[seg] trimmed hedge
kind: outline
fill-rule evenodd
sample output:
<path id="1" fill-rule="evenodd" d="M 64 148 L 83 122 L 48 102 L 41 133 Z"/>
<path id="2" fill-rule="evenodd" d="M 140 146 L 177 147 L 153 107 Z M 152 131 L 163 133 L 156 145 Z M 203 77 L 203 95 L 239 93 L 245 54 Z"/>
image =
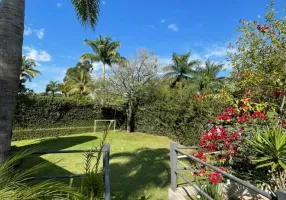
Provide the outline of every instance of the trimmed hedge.
<path id="1" fill-rule="evenodd" d="M 222 111 L 225 106 L 219 99 L 207 99 L 204 101 L 198 101 L 194 99 L 196 92 L 187 86 L 175 88 L 170 88 L 169 85 L 155 86 L 149 88 L 147 93 L 138 108 L 136 116 L 136 131 L 155 134 L 157 135 L 166 136 L 185 145 L 198 145 L 201 136 L 208 128 L 209 121 L 214 119 Z"/>
<path id="2" fill-rule="evenodd" d="M 122 112 L 108 108 L 100 109 L 90 102 L 86 100 L 71 99 L 62 97 L 56 97 L 33 95 L 18 95 L 14 118 L 13 140 L 30 139 L 48 137 L 78 133 L 89 132 L 93 131 L 94 119 L 116 119 L 118 128 L 124 124 L 125 118 Z"/>

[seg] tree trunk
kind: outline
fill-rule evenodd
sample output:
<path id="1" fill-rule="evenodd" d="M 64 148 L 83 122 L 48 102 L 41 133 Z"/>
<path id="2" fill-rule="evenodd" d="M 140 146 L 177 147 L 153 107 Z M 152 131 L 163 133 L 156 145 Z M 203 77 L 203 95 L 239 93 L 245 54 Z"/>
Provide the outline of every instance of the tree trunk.
<path id="1" fill-rule="evenodd" d="M 12 125 L 15 106 L 16 100 L 16 95 L 18 91 L 21 62 L 22 55 L 23 35 L 24 27 L 25 5 L 25 0 L 2 0 L 0 3 L 0 163 L 3 162 L 9 153 L 11 147 L 12 129 Z"/>
<path id="2" fill-rule="evenodd" d="M 127 112 L 127 131 L 130 133 L 135 131 L 135 104 L 134 100 L 129 100 Z"/>
<path id="3" fill-rule="evenodd" d="M 105 81 L 105 64 L 103 64 L 102 71 L 102 80 Z"/>

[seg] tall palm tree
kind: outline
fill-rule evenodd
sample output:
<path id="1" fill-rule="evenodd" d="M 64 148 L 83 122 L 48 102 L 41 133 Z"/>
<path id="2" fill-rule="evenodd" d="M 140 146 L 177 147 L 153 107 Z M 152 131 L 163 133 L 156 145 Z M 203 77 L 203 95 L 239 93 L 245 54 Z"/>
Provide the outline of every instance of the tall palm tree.
<path id="1" fill-rule="evenodd" d="M 163 70 L 167 72 L 164 76 L 164 77 L 169 78 L 173 78 L 175 79 L 172 84 L 173 87 L 177 82 L 178 82 L 183 79 L 189 79 L 190 77 L 191 71 L 192 73 L 193 68 L 199 65 L 200 61 L 196 60 L 190 60 L 191 53 L 189 52 L 186 54 L 179 54 L 173 53 L 172 58 L 173 63 L 164 67 Z"/>
<path id="2" fill-rule="evenodd" d="M 22 52 L 24 24 L 25 10 L 25 0 L 1 0 L 0 3 L 0 43 L 0 95 L 1 93 L 0 102 L 0 163 L 4 160 L 10 149 L 11 143 L 13 115 L 16 101 L 16 95 L 18 91 Z M 89 25 L 94 29 L 95 25 L 97 24 L 99 11 L 99 0 L 71 0 L 72 3 L 79 21 L 85 26 Z"/>
<path id="3" fill-rule="evenodd" d="M 90 93 L 92 84 L 92 80 L 90 74 L 85 69 L 81 69 L 77 71 L 79 72 L 78 73 L 68 79 L 65 84 L 70 88 L 69 92 L 67 93 L 72 95 L 75 94 L 86 95 Z"/>
<path id="4" fill-rule="evenodd" d="M 106 65 L 110 66 L 114 64 L 118 63 L 123 60 L 127 60 L 125 58 L 121 57 L 117 50 L 120 46 L 120 42 L 116 41 L 112 42 L 112 40 L 110 36 L 102 37 L 100 34 L 99 37 L 95 40 L 84 40 L 85 44 L 89 45 L 92 49 L 94 52 L 94 54 L 90 53 L 85 53 L 81 56 L 80 60 L 89 60 L 92 62 L 101 62 L 102 64 L 102 79 L 105 80 L 105 67 Z"/>
<path id="5" fill-rule="evenodd" d="M 41 74 L 41 72 L 35 69 L 36 65 L 36 63 L 33 59 L 27 58 L 25 57 L 27 56 L 22 56 L 22 62 L 20 74 L 20 81 L 26 82 L 24 81 L 28 80 L 31 81 L 37 74 Z"/>
<path id="6" fill-rule="evenodd" d="M 218 77 L 219 72 L 221 72 L 223 68 L 223 64 L 217 64 L 213 62 L 209 61 L 206 61 L 203 66 L 196 67 L 195 69 L 190 72 L 191 78 L 190 77 L 191 82 L 195 84 L 198 88 L 198 91 L 201 92 L 204 90 L 210 90 L 214 91 L 218 89 L 223 84 L 225 77 Z"/>
<path id="7" fill-rule="evenodd" d="M 47 84 L 46 89 L 46 93 L 47 93 L 51 92 L 53 97 L 54 97 L 54 94 L 59 91 L 60 91 L 60 86 L 58 82 L 59 81 L 49 81 L 51 82 Z"/>
<path id="8" fill-rule="evenodd" d="M 68 97 L 68 93 L 70 90 L 69 85 L 68 87 L 68 83 L 67 85 L 65 81 L 64 83 L 60 83 L 58 84 L 59 90 L 65 97 Z"/>

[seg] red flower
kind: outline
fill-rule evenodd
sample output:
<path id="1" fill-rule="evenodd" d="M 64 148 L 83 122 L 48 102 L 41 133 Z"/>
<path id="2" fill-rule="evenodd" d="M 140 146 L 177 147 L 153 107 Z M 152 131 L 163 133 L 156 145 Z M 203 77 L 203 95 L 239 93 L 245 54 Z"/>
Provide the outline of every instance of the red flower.
<path id="1" fill-rule="evenodd" d="M 205 141 L 201 140 L 199 144 L 202 148 L 203 147 L 206 145 Z"/>
<path id="2" fill-rule="evenodd" d="M 205 140 L 209 140 L 210 138 L 209 134 L 207 133 L 206 133 L 202 135 L 202 139 Z"/>
<path id="3" fill-rule="evenodd" d="M 226 114 L 231 115 L 235 115 L 236 114 L 236 110 L 232 107 L 228 107 L 230 108 L 226 108 L 224 112 Z"/>
<path id="4" fill-rule="evenodd" d="M 262 113 L 259 111 L 255 111 L 251 117 L 254 118 L 259 117 L 260 120 L 265 120 L 266 119 L 266 115 Z"/>
<path id="5" fill-rule="evenodd" d="M 208 177 L 211 182 L 215 184 L 217 184 L 221 183 L 223 179 L 222 176 L 222 175 L 215 171 L 214 171 L 208 176 L 210 177 Z"/>
<path id="6" fill-rule="evenodd" d="M 216 119 L 219 121 L 230 121 L 232 118 L 232 116 L 228 115 L 220 115 L 222 116 L 218 116 Z"/>
<path id="7" fill-rule="evenodd" d="M 238 122 L 240 123 L 244 123 L 242 122 L 247 123 L 248 121 L 248 117 L 246 116 L 241 116 L 239 117 L 238 118 Z"/>
<path id="8" fill-rule="evenodd" d="M 201 160 L 206 161 L 206 155 L 205 157 L 204 152 L 200 151 L 199 150 L 195 156 L 196 157 Z"/>

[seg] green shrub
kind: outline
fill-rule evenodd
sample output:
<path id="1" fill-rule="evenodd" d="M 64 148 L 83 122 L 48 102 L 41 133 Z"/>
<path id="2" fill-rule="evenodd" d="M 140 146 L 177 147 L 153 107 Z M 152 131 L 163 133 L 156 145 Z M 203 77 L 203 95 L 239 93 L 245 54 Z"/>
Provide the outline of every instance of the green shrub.
<path id="1" fill-rule="evenodd" d="M 121 127 L 124 123 L 125 118 L 122 112 L 107 108 L 100 109 L 90 102 L 84 99 L 79 100 L 75 99 L 60 97 L 56 97 L 33 95 L 18 95 L 14 119 L 13 140 L 30 139 L 56 136 L 87 132 L 93 131 L 94 119 L 116 119 L 118 127 Z"/>
<path id="2" fill-rule="evenodd" d="M 224 103 L 217 99 L 213 98 L 206 98 L 205 100 L 201 101 L 195 99 L 196 91 L 189 85 L 178 85 L 177 88 L 170 88 L 167 84 L 163 85 L 151 86 L 145 94 L 145 99 L 142 99 L 136 115 L 136 130 L 142 132 L 151 133 L 159 135 L 167 136 L 185 145 L 197 145 L 199 142 L 201 134 L 206 130 L 210 120 L 215 118 L 224 108 Z"/>

